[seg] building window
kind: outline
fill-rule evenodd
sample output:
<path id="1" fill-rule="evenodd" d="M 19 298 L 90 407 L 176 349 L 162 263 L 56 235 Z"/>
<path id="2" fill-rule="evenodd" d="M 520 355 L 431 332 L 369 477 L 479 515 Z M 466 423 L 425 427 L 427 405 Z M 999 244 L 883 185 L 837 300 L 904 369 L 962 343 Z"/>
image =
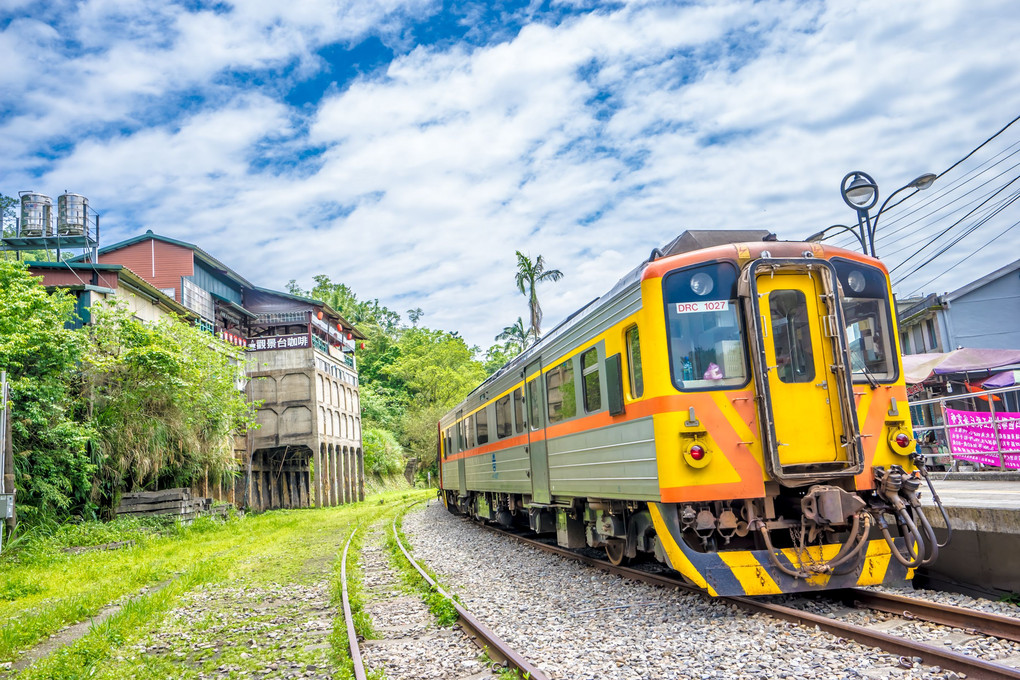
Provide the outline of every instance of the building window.
<path id="1" fill-rule="evenodd" d="M 908 332 L 902 332 L 901 335 L 901 354 L 911 354 L 910 345 L 910 338 Z"/>
<path id="2" fill-rule="evenodd" d="M 925 323 L 930 350 L 936 350 L 938 347 L 938 340 L 935 329 L 935 325 L 932 319 L 927 319 Z"/>
<path id="3" fill-rule="evenodd" d="M 601 409 L 601 390 L 597 348 L 592 347 L 581 355 L 581 360 L 584 406 L 586 413 L 594 412 Z"/>
<path id="4" fill-rule="evenodd" d="M 548 422 L 555 423 L 573 417 L 577 414 L 572 360 L 569 359 L 546 373 L 546 383 L 548 411 Z"/>

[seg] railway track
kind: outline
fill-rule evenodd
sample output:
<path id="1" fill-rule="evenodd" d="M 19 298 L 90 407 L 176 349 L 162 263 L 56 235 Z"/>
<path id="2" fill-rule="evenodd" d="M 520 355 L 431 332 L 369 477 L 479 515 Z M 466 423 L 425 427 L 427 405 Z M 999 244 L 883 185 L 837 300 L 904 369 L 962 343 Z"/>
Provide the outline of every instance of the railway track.
<path id="1" fill-rule="evenodd" d="M 725 597 L 718 600 L 755 613 L 761 613 L 805 626 L 817 627 L 833 634 L 900 656 L 902 665 L 909 666 L 918 657 L 922 663 L 965 674 L 970 678 L 980 680 L 1020 680 L 1020 670 L 934 645 L 895 635 L 764 599 L 741 597 Z M 851 606 L 869 608 L 895 614 L 910 619 L 934 623 L 1007 640 L 1020 641 L 1020 621 L 1007 617 L 870 590 L 850 589 L 825 593 L 823 597 L 833 597 Z M 511 538 L 546 552 L 556 554 L 622 577 L 660 587 L 677 588 L 707 596 L 702 591 L 687 584 L 677 575 L 645 571 L 624 566 L 614 566 L 607 561 L 585 555 L 489 525 L 482 525 L 485 529 Z"/>
<path id="2" fill-rule="evenodd" d="M 401 540 L 395 517 L 391 529 L 397 545 L 405 557 L 431 588 L 452 602 L 457 611 L 459 625 L 468 637 L 485 652 L 495 667 L 501 667 L 516 670 L 520 677 L 535 680 L 548 680 L 546 674 L 520 654 L 462 606 L 441 587 L 411 555 Z M 341 571 L 343 608 L 355 680 L 367 680 L 363 654 L 355 628 L 348 595 L 346 574 L 348 549 L 355 533 L 353 531 L 343 551 Z"/>

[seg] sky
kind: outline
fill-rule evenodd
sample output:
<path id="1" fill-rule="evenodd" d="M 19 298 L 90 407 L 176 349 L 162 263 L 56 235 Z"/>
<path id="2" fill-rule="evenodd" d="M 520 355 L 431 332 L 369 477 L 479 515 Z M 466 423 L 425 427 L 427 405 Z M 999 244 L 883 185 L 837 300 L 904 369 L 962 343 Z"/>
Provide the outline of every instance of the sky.
<path id="1" fill-rule="evenodd" d="M 869 172 L 880 188 L 880 201 L 924 172 L 941 174 L 1020 114 L 1020 75 L 1014 47 L 1020 8 L 1013 0 L 861 0 L 854 2 L 515 2 L 199 0 L 2 0 L 0 21 L 0 192 L 83 193 L 101 216 L 102 246 L 152 231 L 196 244 L 259 286 L 283 289 L 291 278 L 307 289 L 321 273 L 398 312 L 421 307 L 426 326 L 456 331 L 482 349 L 528 309 L 514 282 L 517 250 L 543 258 L 565 278 L 539 287 L 547 329 L 599 294 L 684 229 L 762 228 L 793 241 L 835 224 L 856 224 L 856 215 L 840 198 L 840 181 L 853 170 Z M 898 194 L 876 226 L 878 253 L 892 269 L 897 295 L 950 291 L 1019 258 L 1020 192 L 1020 122 L 943 175 L 928 192 Z M 845 232 L 831 242 L 860 248 Z"/>

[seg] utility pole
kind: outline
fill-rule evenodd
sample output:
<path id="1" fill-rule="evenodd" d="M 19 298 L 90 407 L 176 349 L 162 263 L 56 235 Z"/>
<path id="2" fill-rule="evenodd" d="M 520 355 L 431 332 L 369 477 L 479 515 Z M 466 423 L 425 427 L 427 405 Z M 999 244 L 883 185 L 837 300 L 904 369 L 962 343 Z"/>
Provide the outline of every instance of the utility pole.
<path id="1" fill-rule="evenodd" d="M 16 521 L 14 509 L 15 487 L 13 456 L 13 442 L 10 409 L 9 390 L 6 372 L 1 372 L 0 377 L 0 460 L 2 460 L 2 477 L 0 477 L 0 521 L 0 548 L 2 548 L 3 536 L 4 532 L 3 527 L 5 523 L 9 533 L 13 533 Z"/>

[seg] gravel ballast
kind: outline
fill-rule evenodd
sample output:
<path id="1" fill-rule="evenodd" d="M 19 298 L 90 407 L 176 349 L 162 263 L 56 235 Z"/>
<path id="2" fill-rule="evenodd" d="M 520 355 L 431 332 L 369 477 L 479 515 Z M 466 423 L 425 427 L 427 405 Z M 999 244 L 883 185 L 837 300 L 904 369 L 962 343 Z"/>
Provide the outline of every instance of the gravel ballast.
<path id="1" fill-rule="evenodd" d="M 755 614 L 693 594 L 631 582 L 534 549 L 507 538 L 495 535 L 451 514 L 435 500 L 428 507 L 407 514 L 403 526 L 417 558 L 433 569 L 473 613 L 552 678 L 634 680 L 685 678 L 757 679 L 772 678 L 960 678 L 957 673 L 919 665 L 903 669 L 899 657 L 814 629 Z"/>

